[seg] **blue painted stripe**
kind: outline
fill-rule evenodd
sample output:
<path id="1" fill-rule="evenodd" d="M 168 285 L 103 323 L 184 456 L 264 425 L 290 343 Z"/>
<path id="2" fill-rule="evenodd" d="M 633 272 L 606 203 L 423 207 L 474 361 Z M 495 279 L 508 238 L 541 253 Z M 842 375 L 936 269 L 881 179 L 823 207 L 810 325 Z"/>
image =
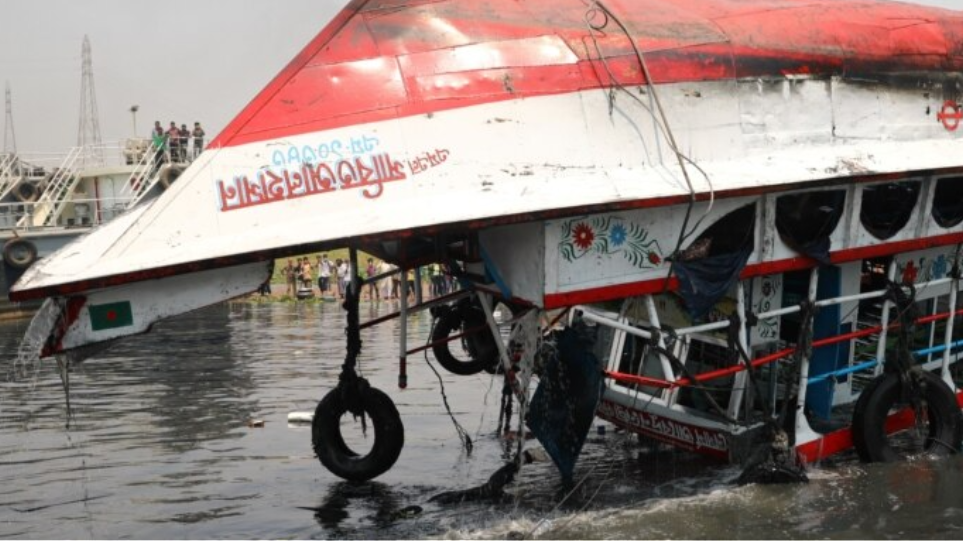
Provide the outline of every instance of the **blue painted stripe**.
<path id="1" fill-rule="evenodd" d="M 818 383 L 832 378 L 846 375 L 874 367 L 879 364 L 877 358 L 851 367 L 847 367 L 839 370 L 811 377 L 806 381 L 810 384 Z M 914 351 L 913 355 L 917 357 L 923 357 L 933 353 L 940 353 L 947 349 L 947 345 L 941 345 Z M 963 346 L 963 339 L 950 344 L 950 349 Z"/>

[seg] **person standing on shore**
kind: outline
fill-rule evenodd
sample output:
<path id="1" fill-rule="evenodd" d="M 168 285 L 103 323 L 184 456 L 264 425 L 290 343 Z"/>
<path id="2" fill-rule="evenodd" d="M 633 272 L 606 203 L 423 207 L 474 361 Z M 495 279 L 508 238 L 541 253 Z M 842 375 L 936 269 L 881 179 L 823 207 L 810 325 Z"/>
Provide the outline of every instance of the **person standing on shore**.
<path id="1" fill-rule="evenodd" d="M 304 257 L 301 268 L 301 275 L 302 285 L 304 289 L 311 289 L 313 286 L 313 272 L 312 267 L 310 263 L 309 257 Z"/>
<path id="2" fill-rule="evenodd" d="M 296 287 L 297 271 L 294 264 L 291 259 L 288 259 L 287 264 L 283 271 L 286 284 L 286 296 L 294 296 L 296 292 Z"/>
<path id="3" fill-rule="evenodd" d="M 378 284 L 371 279 L 378 275 L 378 267 L 372 258 L 368 258 L 367 261 L 366 274 L 366 278 L 369 282 L 369 300 L 376 300 L 380 301 L 380 292 L 378 288 Z"/>
<path id="4" fill-rule="evenodd" d="M 390 298 L 394 299 L 398 299 L 400 296 L 400 285 L 402 277 L 402 271 L 399 271 L 397 265 L 391 264 L 391 271 L 394 271 L 391 277 L 391 291 Z"/>
<path id="5" fill-rule="evenodd" d="M 343 299 L 344 298 L 345 290 L 344 286 L 347 273 L 347 264 L 342 259 L 338 258 L 335 262 L 335 266 L 337 283 L 338 296 Z"/>
<path id="6" fill-rule="evenodd" d="M 332 263 L 328 258 L 327 254 L 325 252 L 318 260 L 319 277 L 318 281 L 320 293 L 323 296 L 327 291 L 329 286 L 332 268 Z"/>

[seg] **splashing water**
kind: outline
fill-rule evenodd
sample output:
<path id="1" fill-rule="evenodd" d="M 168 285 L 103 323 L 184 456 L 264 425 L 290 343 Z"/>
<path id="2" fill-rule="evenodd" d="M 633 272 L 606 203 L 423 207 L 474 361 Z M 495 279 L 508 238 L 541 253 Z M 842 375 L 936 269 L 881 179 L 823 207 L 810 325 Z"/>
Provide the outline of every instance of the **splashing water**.
<path id="1" fill-rule="evenodd" d="M 36 383 L 41 367 L 40 353 L 47 339 L 53 330 L 62 311 L 61 305 L 52 298 L 46 300 L 35 314 L 28 327 L 20 344 L 10 377 L 11 381 L 20 381 L 29 380 L 33 383 Z"/>

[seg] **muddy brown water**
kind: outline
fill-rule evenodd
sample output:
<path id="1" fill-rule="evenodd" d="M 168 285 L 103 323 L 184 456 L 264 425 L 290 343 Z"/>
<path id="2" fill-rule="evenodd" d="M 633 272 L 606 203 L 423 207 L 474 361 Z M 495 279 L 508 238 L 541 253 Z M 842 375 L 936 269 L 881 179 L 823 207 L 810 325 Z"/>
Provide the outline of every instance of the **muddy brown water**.
<path id="1" fill-rule="evenodd" d="M 410 359 L 408 389 L 397 389 L 397 321 L 363 332 L 362 372 L 395 400 L 406 427 L 406 445 L 395 468 L 373 482 L 351 485 L 324 470 L 312 453 L 309 426 L 288 424 L 288 412 L 309 411 L 335 382 L 344 354 L 343 311 L 334 303 L 237 303 L 216 306 L 157 325 L 150 334 L 120 343 L 73 369 L 70 379 L 73 416 L 68 430 L 64 394 L 54 362 L 42 362 L 30 377 L 8 378 L 26 322 L 0 324 L 3 378 L 0 382 L 0 537 L 40 539 L 317 538 L 498 538 L 526 535 L 535 538 L 742 538 L 963 538 L 963 458 L 863 466 L 850 455 L 810 468 L 811 483 L 799 486 L 735 486 L 739 469 L 680 452 L 639 445 L 634 438 L 607 425 L 603 435 L 594 429 L 577 469 L 578 489 L 564 501 L 556 470 L 546 462 L 526 465 L 505 502 L 440 506 L 427 501 L 433 494 L 481 484 L 514 449 L 513 442 L 496 437 L 501 385 L 490 376 L 440 376 L 453 414 L 474 440 L 474 452 L 467 454 L 442 404 L 441 385 L 422 355 Z M 410 322 L 412 343 L 423 342 L 432 324 L 426 315 Z M 392 303 L 363 303 L 362 320 L 389 312 Z M 416 505 L 421 512 L 399 512 Z"/>

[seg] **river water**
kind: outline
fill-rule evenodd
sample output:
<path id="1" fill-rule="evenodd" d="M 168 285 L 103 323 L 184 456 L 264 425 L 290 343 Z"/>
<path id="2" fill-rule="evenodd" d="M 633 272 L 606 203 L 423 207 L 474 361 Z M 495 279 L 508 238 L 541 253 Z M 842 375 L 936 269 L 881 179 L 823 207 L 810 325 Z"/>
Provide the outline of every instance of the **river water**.
<path id="1" fill-rule="evenodd" d="M 434 493 L 482 484 L 514 448 L 514 442 L 496 437 L 501 385 L 489 375 L 436 377 L 422 355 L 410 359 L 408 389 L 397 389 L 397 320 L 363 332 L 362 373 L 395 400 L 406 427 L 406 445 L 394 469 L 372 482 L 352 486 L 324 470 L 312 453 L 309 426 L 288 424 L 288 412 L 309 411 L 335 383 L 344 354 L 343 311 L 334 303 L 238 303 L 216 306 L 157 325 L 150 334 L 120 343 L 73 369 L 70 375 L 71 423 L 67 429 L 65 396 L 55 363 L 44 361 L 25 377 L 8 378 L 26 322 L 0 325 L 3 376 L 0 386 L 0 537 L 44 539 L 129 538 L 500 538 L 523 535 L 533 538 L 743 538 L 963 538 L 963 459 L 919 460 L 889 465 L 862 465 L 851 455 L 810 468 L 810 484 L 798 486 L 735 486 L 740 470 L 684 453 L 638 445 L 634 438 L 603 424 L 604 434 L 594 429 L 576 471 L 577 489 L 565 499 L 553 465 L 537 462 L 525 466 L 504 503 L 479 502 L 445 507 L 427 501 Z M 442 388 L 454 416 L 475 441 L 472 453 L 466 453 L 442 401 Z M 426 314 L 410 321 L 411 343 L 423 342 L 431 328 Z M 362 321 L 390 311 L 393 303 L 362 303 Z"/>

